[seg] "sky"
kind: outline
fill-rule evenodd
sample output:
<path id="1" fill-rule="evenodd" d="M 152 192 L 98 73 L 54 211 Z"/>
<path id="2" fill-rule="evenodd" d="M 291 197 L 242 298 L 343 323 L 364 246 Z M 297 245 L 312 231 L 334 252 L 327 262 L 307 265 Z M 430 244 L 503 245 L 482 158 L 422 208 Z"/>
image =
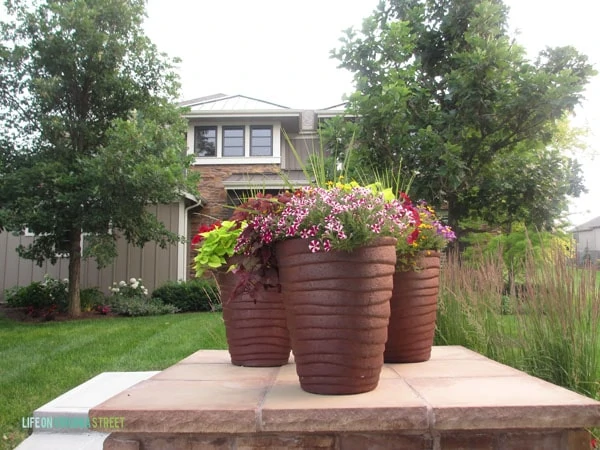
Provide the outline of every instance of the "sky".
<path id="1" fill-rule="evenodd" d="M 341 46 L 340 40 L 344 35 L 343 30 L 353 27 L 357 28 L 377 5 L 378 0 L 305 0 L 301 2 L 285 0 L 148 0 L 145 28 L 148 35 L 161 51 L 182 60 L 177 66 L 181 79 L 183 100 L 219 93 L 244 95 L 295 108 L 318 109 L 338 104 L 343 101 L 343 96 L 353 91 L 352 74 L 337 67 L 337 61 L 330 58 L 330 51 Z M 586 55 L 600 72 L 600 41 L 596 34 L 597 20 L 595 0 L 504 0 L 509 9 L 509 26 L 518 43 L 524 46 L 532 59 L 547 46 L 571 45 Z M 584 166 L 585 185 L 590 191 L 571 204 L 569 220 L 575 226 L 600 215 L 600 76 L 596 76 L 588 86 L 582 107 L 577 109 L 573 124 L 588 129 L 586 152 L 575 155 Z"/>

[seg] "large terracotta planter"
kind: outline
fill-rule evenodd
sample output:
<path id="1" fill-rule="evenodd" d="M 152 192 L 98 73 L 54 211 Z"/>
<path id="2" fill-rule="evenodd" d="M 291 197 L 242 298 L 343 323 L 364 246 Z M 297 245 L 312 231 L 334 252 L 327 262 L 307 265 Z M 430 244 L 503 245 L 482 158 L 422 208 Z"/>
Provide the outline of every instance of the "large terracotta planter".
<path id="1" fill-rule="evenodd" d="M 439 252 L 431 252 L 420 255 L 417 265 L 420 270 L 394 273 L 394 287 L 391 302 L 391 315 L 388 330 L 388 340 L 386 344 L 384 357 L 386 363 L 404 363 L 421 362 L 429 360 L 434 338 L 439 288 L 440 256 Z"/>
<path id="2" fill-rule="evenodd" d="M 252 296 L 247 293 L 232 295 L 238 283 L 238 277 L 232 273 L 217 273 L 216 277 L 220 288 L 227 341 L 232 364 L 240 366 L 259 367 L 265 367 L 282 366 L 288 362 L 291 347 L 281 292 L 279 288 L 260 286 Z"/>
<path id="3" fill-rule="evenodd" d="M 282 288 L 295 361 L 301 387 L 304 391 L 320 394 L 353 394 L 370 391 L 376 388 L 382 367 L 390 311 L 389 302 L 392 292 L 395 261 L 395 238 L 382 238 L 372 245 L 363 247 L 350 253 L 338 251 L 311 253 L 308 249 L 308 241 L 300 239 L 285 240 L 277 244 L 276 251 Z"/>

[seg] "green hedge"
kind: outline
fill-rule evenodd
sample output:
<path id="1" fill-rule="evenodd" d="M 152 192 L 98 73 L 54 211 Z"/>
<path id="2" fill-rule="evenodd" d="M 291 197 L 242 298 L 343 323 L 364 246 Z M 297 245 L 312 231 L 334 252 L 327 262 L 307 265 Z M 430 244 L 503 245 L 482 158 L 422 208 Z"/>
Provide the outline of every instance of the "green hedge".
<path id="1" fill-rule="evenodd" d="M 187 312 L 192 311 L 196 312 L 209 311 L 215 311 L 220 309 L 220 303 L 218 290 L 214 281 L 207 279 L 195 279 L 185 282 L 168 282 L 153 291 L 152 297 L 159 299 L 165 304 L 173 305 L 183 312 Z"/>
<path id="2" fill-rule="evenodd" d="M 68 283 L 64 281 L 52 279 L 51 277 L 45 277 L 43 282 L 34 282 L 26 286 L 10 288 L 6 290 L 6 300 L 9 306 L 14 307 L 27 307 L 39 310 L 50 308 L 54 308 L 61 312 L 66 311 L 68 306 Z"/>
<path id="3" fill-rule="evenodd" d="M 115 296 L 110 299 L 111 312 L 121 315 L 134 317 L 143 316 L 149 316 L 169 314 L 173 314 L 179 312 L 179 309 L 172 305 L 164 304 L 160 299 L 141 296 L 129 297 Z"/>

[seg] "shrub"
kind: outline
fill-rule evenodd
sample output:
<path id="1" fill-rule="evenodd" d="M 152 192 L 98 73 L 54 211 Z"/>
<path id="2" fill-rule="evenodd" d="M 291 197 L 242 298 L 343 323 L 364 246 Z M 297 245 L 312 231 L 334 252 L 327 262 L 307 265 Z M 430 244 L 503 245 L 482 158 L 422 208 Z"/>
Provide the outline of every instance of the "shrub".
<path id="1" fill-rule="evenodd" d="M 118 282 L 113 282 L 113 285 L 109 289 L 113 296 L 128 298 L 137 297 L 137 296 L 144 297 L 148 296 L 148 291 L 142 283 L 142 279 L 131 278 L 128 282 L 122 281 Z"/>
<path id="2" fill-rule="evenodd" d="M 33 282 L 27 286 L 11 288 L 6 291 L 6 300 L 8 305 L 12 307 L 28 307 L 32 313 L 48 310 L 64 312 L 68 309 L 68 280 L 57 280 L 45 274 L 43 282 Z"/>
<path id="3" fill-rule="evenodd" d="M 196 311 L 215 311 L 219 309 L 220 304 L 218 290 L 215 283 L 212 279 L 195 279 L 185 282 L 168 282 L 153 291 L 152 298 L 160 299 L 163 303 L 177 307 L 181 312 Z"/>
<path id="4" fill-rule="evenodd" d="M 86 288 L 81 290 L 80 293 L 81 311 L 91 311 L 97 309 L 97 307 L 105 304 L 106 300 L 104 294 L 96 287 L 91 288 Z"/>
<path id="5" fill-rule="evenodd" d="M 165 305 L 160 299 L 148 297 L 148 291 L 143 285 L 141 279 L 131 278 L 129 282 L 121 281 L 118 283 L 114 282 L 112 287 L 108 288 L 113 294 L 107 298 L 108 305 L 101 305 L 98 310 L 102 313 L 112 312 L 120 315 L 129 316 L 140 316 L 159 315 L 179 312 L 178 308 L 172 305 Z"/>
<path id="6" fill-rule="evenodd" d="M 135 317 L 140 316 L 144 316 L 170 314 L 179 312 L 179 309 L 171 305 L 164 304 L 161 300 L 154 298 L 149 298 L 145 296 L 131 296 L 127 297 L 123 296 L 113 296 L 110 300 L 110 311 L 120 315 Z"/>

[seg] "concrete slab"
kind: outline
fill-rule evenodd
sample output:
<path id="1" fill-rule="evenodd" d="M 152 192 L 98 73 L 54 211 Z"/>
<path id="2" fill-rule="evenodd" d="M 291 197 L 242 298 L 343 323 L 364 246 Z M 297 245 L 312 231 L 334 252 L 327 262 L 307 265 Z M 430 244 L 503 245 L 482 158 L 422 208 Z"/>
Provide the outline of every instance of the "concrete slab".
<path id="1" fill-rule="evenodd" d="M 53 420 L 44 420 L 45 428 L 34 428 L 34 432 L 80 433 L 86 430 L 79 426 L 68 426 L 69 423 L 77 425 L 87 419 L 89 408 L 101 403 L 138 383 L 147 379 L 159 373 L 158 371 L 148 371 L 146 372 L 104 372 L 58 397 L 34 411 L 33 416 Z"/>
<path id="2" fill-rule="evenodd" d="M 78 434 L 52 433 L 34 433 L 19 445 L 15 450 L 102 450 L 104 441 L 109 433 L 87 432 Z"/>
<path id="3" fill-rule="evenodd" d="M 109 433 L 91 431 L 81 424 L 87 425 L 89 409 L 103 402 L 140 382 L 152 377 L 161 372 L 155 371 L 148 371 L 144 372 L 105 372 L 76 387 L 44 405 L 33 412 L 33 417 L 39 418 L 44 427 L 34 427 L 32 435 L 20 444 L 15 450 L 102 450 L 103 443 Z"/>

